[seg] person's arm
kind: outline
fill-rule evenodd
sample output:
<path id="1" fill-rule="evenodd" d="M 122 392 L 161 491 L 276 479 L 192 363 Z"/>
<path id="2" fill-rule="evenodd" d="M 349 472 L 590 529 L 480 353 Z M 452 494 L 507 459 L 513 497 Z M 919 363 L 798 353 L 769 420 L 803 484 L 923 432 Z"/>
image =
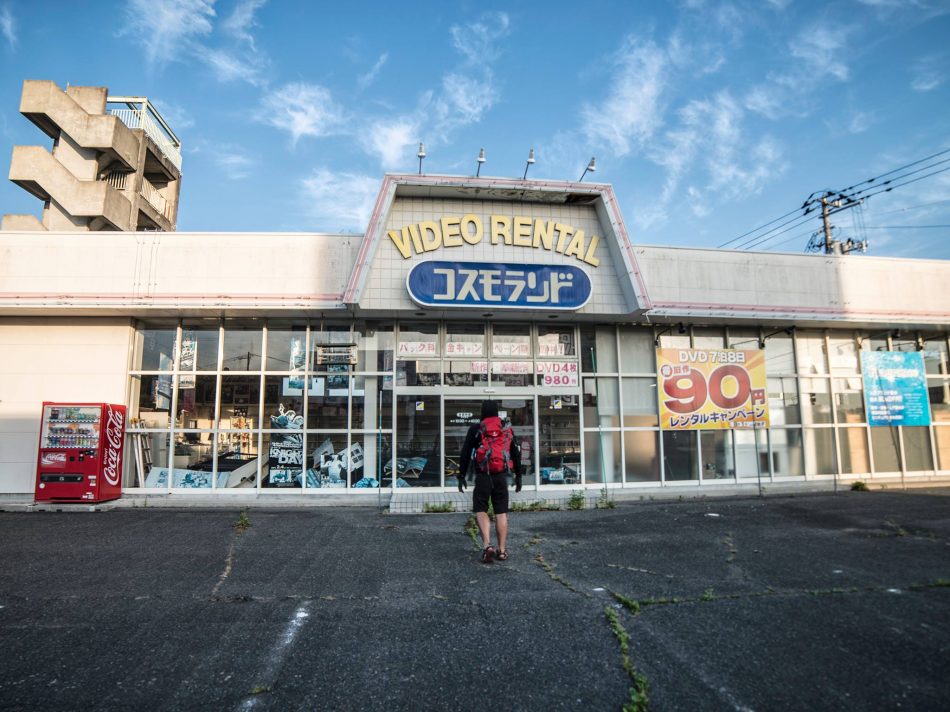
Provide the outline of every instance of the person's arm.
<path id="1" fill-rule="evenodd" d="M 510 453 L 510 460 L 511 460 L 515 476 L 516 492 L 520 492 L 522 488 L 521 449 L 517 442 L 516 438 L 513 437 L 511 442 Z"/>
<path id="2" fill-rule="evenodd" d="M 473 425 L 469 429 L 463 444 L 459 459 L 459 477 L 460 487 L 466 476 L 469 468 L 473 452 L 476 446 L 478 432 L 478 427 Z"/>

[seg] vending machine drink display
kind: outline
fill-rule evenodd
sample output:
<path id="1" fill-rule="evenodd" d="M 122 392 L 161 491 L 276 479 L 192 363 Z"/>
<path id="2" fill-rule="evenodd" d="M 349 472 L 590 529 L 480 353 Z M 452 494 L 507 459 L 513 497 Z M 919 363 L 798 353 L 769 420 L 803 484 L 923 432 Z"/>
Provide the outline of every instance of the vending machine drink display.
<path id="1" fill-rule="evenodd" d="M 36 481 L 35 498 L 36 502 L 103 502 L 121 497 L 122 458 L 126 411 L 125 406 L 100 403 L 91 404 L 57 403 L 45 402 L 43 407 Z"/>

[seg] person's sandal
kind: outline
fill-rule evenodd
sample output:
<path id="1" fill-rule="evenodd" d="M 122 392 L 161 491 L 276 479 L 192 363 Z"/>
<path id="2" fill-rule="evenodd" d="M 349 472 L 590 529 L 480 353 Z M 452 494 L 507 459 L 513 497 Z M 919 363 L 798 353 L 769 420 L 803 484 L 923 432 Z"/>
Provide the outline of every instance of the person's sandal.
<path id="1" fill-rule="evenodd" d="M 509 557 L 507 550 L 500 550 L 495 553 L 495 558 L 500 561 L 507 561 Z"/>
<path id="2" fill-rule="evenodd" d="M 493 546 L 490 545 L 484 549 L 481 555 L 481 562 L 485 564 L 491 564 L 495 556 L 496 552 Z"/>

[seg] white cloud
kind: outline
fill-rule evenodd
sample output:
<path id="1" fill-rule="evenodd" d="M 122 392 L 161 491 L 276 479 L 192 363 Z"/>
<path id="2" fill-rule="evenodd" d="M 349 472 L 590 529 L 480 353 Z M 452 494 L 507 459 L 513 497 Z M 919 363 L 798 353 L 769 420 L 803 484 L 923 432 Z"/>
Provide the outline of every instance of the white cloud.
<path id="1" fill-rule="evenodd" d="M 261 108 L 257 115 L 258 120 L 290 133 L 294 146 L 302 136 L 322 137 L 341 132 L 342 125 L 344 118 L 342 109 L 335 103 L 328 89 L 318 85 L 303 83 L 290 83 L 268 93 L 264 97 Z"/>
<path id="2" fill-rule="evenodd" d="M 233 53 L 223 50 L 197 45 L 193 48 L 195 55 L 207 64 L 217 79 L 222 82 L 243 81 L 256 86 L 264 83 L 259 65 L 257 66 Z"/>
<path id="3" fill-rule="evenodd" d="M 15 50 L 18 42 L 17 31 L 17 23 L 12 11 L 8 5 L 3 5 L 0 9 L 0 30 L 7 41 L 11 49 Z"/>
<path id="4" fill-rule="evenodd" d="M 419 127 L 414 121 L 405 118 L 389 121 L 381 120 L 372 123 L 361 135 L 361 142 L 365 151 L 378 157 L 383 169 L 391 169 L 405 165 L 410 154 L 409 149 L 414 148 L 419 139 Z"/>
<path id="5" fill-rule="evenodd" d="M 181 106 L 155 98 L 154 103 L 161 116 L 168 122 L 171 129 L 176 132 L 183 131 L 193 127 L 195 124 L 194 118 Z"/>
<path id="6" fill-rule="evenodd" d="M 239 147 L 228 145 L 214 147 L 213 159 L 224 175 L 231 180 L 239 180 L 249 176 L 251 167 L 254 165 L 254 161 Z"/>
<path id="7" fill-rule="evenodd" d="M 316 222 L 316 228 L 326 230 L 365 230 L 379 189 L 378 177 L 349 173 L 334 173 L 322 168 L 314 171 L 311 176 L 302 180 L 301 187 L 302 198 L 307 207 L 307 212 Z"/>
<path id="8" fill-rule="evenodd" d="M 485 13 L 477 22 L 461 26 L 453 25 L 450 29 L 453 45 L 471 64 L 478 65 L 494 62 L 500 53 L 496 42 L 510 33 L 510 21 L 508 16 L 505 12 Z"/>
<path id="9" fill-rule="evenodd" d="M 366 73 L 357 78 L 358 83 L 361 89 L 364 89 L 373 83 L 381 70 L 388 60 L 388 53 L 382 53 L 379 57 L 371 69 Z"/>
<path id="10" fill-rule="evenodd" d="M 873 112 L 856 111 L 852 116 L 848 124 L 848 132 L 852 134 L 857 134 L 862 133 L 870 128 L 876 122 L 876 118 Z"/>
<path id="11" fill-rule="evenodd" d="M 488 72 L 486 81 L 479 78 L 458 74 L 448 74 L 443 79 L 443 86 L 444 98 L 454 122 L 463 125 L 479 122 L 482 117 L 494 104 L 497 98 L 497 94 L 492 82 L 492 74 Z"/>
<path id="12" fill-rule="evenodd" d="M 642 42 L 629 37 L 615 59 L 616 69 L 608 95 L 600 105 L 585 105 L 582 110 L 583 131 L 589 143 L 595 145 L 606 145 L 616 156 L 623 157 L 630 153 L 636 144 L 642 144 L 650 138 L 662 123 L 662 112 L 661 97 L 666 85 L 666 54 L 652 42 Z"/>
<path id="13" fill-rule="evenodd" d="M 914 64 L 912 70 L 914 77 L 911 83 L 912 89 L 919 92 L 925 92 L 933 90 L 945 82 L 945 72 L 944 68 L 945 60 L 944 55 L 940 54 L 934 54 L 922 58 Z"/>
<path id="14" fill-rule="evenodd" d="M 131 33 L 145 46 L 147 63 L 151 66 L 159 66 L 179 57 L 183 48 L 188 48 L 195 38 L 209 35 L 212 30 L 212 20 L 215 16 L 214 0 L 129 0 L 125 13 L 126 24 L 121 33 Z"/>
<path id="15" fill-rule="evenodd" d="M 252 50 L 256 50 L 254 38 L 250 31 L 256 24 L 254 20 L 254 13 L 268 1 L 266 0 L 241 0 L 228 19 L 223 22 L 222 26 L 223 30 L 237 39 L 248 43 Z"/>
<path id="16" fill-rule="evenodd" d="M 801 32 L 790 45 L 791 52 L 793 56 L 803 60 L 808 67 L 812 80 L 819 78 L 824 75 L 830 75 L 838 80 L 845 81 L 849 78 L 849 69 L 839 58 L 845 48 L 847 29 L 833 29 L 824 25 L 813 25 Z"/>

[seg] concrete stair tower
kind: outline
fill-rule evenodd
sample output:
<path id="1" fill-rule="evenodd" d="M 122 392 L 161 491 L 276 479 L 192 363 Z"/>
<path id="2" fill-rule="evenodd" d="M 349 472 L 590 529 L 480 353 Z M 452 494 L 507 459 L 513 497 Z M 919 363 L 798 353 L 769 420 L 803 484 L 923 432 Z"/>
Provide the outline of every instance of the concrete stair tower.
<path id="1" fill-rule="evenodd" d="M 181 146 L 179 140 L 152 104 L 145 97 L 110 97 L 106 87 L 69 87 L 64 91 L 53 82 L 27 80 L 23 85 L 20 112 L 53 140 L 52 151 L 40 146 L 14 146 L 10 167 L 9 179 L 44 202 L 41 220 L 32 215 L 3 215 L 2 230 L 96 231 L 101 230 L 136 231 L 175 231 L 181 173 Z"/>

